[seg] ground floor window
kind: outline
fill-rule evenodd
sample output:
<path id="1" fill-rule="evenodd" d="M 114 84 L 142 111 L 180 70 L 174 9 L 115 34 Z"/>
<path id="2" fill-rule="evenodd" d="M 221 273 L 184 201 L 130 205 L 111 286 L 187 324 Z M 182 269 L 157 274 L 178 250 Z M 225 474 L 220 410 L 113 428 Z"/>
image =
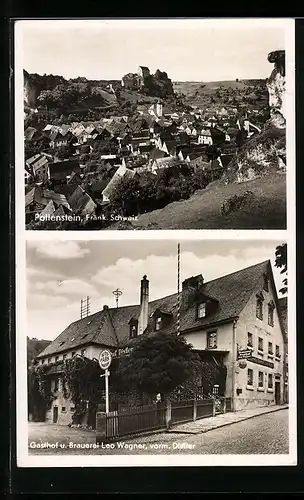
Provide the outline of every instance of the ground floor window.
<path id="1" fill-rule="evenodd" d="M 273 374 L 268 374 L 268 389 L 273 389 Z"/>
<path id="2" fill-rule="evenodd" d="M 253 386 L 253 370 L 249 368 L 248 367 L 247 374 L 247 385 L 252 386 Z"/>
<path id="3" fill-rule="evenodd" d="M 258 377 L 258 386 L 260 389 L 264 388 L 264 373 L 260 371 L 259 370 Z"/>

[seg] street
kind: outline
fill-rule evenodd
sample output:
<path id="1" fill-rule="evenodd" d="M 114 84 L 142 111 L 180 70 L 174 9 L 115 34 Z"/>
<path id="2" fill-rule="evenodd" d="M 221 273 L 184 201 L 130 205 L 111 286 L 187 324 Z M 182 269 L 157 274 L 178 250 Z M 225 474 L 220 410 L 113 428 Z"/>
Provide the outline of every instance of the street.
<path id="1" fill-rule="evenodd" d="M 100 444 L 96 449 L 95 432 L 79 429 L 73 429 L 63 426 L 40 423 L 29 423 L 29 453 L 37 455 L 67 454 L 84 455 L 109 454 L 201 454 L 288 454 L 288 410 L 285 409 L 270 413 L 212 430 L 206 433 L 194 434 L 169 433 L 163 432 L 126 440 L 122 439 L 117 443 Z"/>

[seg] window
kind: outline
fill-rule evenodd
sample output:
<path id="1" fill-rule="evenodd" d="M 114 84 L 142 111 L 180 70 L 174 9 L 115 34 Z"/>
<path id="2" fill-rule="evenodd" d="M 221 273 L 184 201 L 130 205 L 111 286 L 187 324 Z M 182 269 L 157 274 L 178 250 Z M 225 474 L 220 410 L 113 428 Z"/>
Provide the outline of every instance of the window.
<path id="1" fill-rule="evenodd" d="M 72 357 L 74 357 L 76 353 L 74 350 L 72 353 Z"/>
<path id="2" fill-rule="evenodd" d="M 268 389 L 273 389 L 273 374 L 269 373 L 268 376 Z"/>
<path id="3" fill-rule="evenodd" d="M 66 341 L 61 341 L 63 342 L 60 342 L 59 346 L 62 346 L 65 342 Z"/>
<path id="4" fill-rule="evenodd" d="M 133 324 L 134 325 L 130 325 L 130 338 L 133 338 L 137 336 L 137 325 Z"/>
<path id="5" fill-rule="evenodd" d="M 267 275 L 266 272 L 263 276 L 263 288 L 265 291 L 269 291 L 269 280 Z"/>
<path id="6" fill-rule="evenodd" d="M 275 357 L 279 359 L 281 357 L 280 354 L 280 349 L 279 345 L 276 345 L 275 348 Z"/>
<path id="7" fill-rule="evenodd" d="M 259 389 L 264 388 L 264 373 L 260 371 L 258 373 L 258 387 Z"/>
<path id="8" fill-rule="evenodd" d="M 61 410 L 62 413 L 65 413 L 66 411 L 66 407 L 63 406 Z"/>
<path id="9" fill-rule="evenodd" d="M 207 347 L 208 349 L 217 348 L 217 332 L 215 331 L 213 332 L 207 332 Z"/>
<path id="10" fill-rule="evenodd" d="M 274 325 L 274 307 L 273 303 L 269 303 L 268 306 L 268 325 L 273 327 Z"/>
<path id="11" fill-rule="evenodd" d="M 59 388 L 59 380 L 57 379 L 55 379 L 54 387 L 54 391 L 57 392 Z"/>
<path id="12" fill-rule="evenodd" d="M 67 354 L 65 354 L 67 353 L 63 354 L 63 360 L 67 359 Z"/>
<path id="13" fill-rule="evenodd" d="M 259 337 L 258 338 L 258 351 L 263 352 L 263 338 Z"/>
<path id="14" fill-rule="evenodd" d="M 45 359 L 42 359 L 41 364 L 44 364 L 45 363 Z"/>
<path id="15" fill-rule="evenodd" d="M 81 355 L 84 356 L 85 356 L 86 352 L 86 349 L 82 349 L 81 351 Z"/>
<path id="16" fill-rule="evenodd" d="M 253 386 L 253 370 L 248 368 L 247 373 L 247 385 L 252 386 Z"/>
<path id="17" fill-rule="evenodd" d="M 56 363 L 59 359 L 59 355 L 55 356 L 55 361 Z"/>
<path id="18" fill-rule="evenodd" d="M 155 330 L 157 331 L 161 329 L 162 325 L 162 319 L 161 317 L 157 317 L 155 321 Z"/>
<path id="19" fill-rule="evenodd" d="M 71 338 L 71 342 L 72 342 L 76 339 L 75 338 L 76 337 Z"/>
<path id="20" fill-rule="evenodd" d="M 206 315 L 206 303 L 200 303 L 199 305 L 198 303 L 197 310 L 197 317 L 200 318 L 204 318 Z"/>
<path id="21" fill-rule="evenodd" d="M 247 334 L 247 347 L 253 348 L 253 334 L 249 332 Z"/>
<path id="22" fill-rule="evenodd" d="M 268 356 L 274 357 L 273 356 L 273 346 L 272 342 L 268 342 Z"/>
<path id="23" fill-rule="evenodd" d="M 74 412 L 75 411 L 75 407 L 71 406 L 70 409 L 71 412 Z"/>
<path id="24" fill-rule="evenodd" d="M 261 320 L 263 319 L 263 302 L 261 298 L 259 297 L 257 297 L 256 306 L 256 317 Z"/>
<path id="25" fill-rule="evenodd" d="M 48 358 L 48 364 L 52 363 L 51 362 L 51 358 Z"/>
<path id="26" fill-rule="evenodd" d="M 88 334 L 84 334 L 81 338 L 82 339 L 86 338 Z M 90 322 L 88 324 L 92 322 L 90 320 Z"/>

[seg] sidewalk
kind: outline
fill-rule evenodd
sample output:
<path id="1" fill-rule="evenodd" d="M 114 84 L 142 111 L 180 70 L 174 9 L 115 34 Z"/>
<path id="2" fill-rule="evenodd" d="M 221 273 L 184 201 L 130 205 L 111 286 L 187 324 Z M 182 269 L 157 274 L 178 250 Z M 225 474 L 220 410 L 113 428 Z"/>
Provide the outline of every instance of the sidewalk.
<path id="1" fill-rule="evenodd" d="M 166 432 L 186 434 L 195 434 L 204 433 L 214 429 L 235 423 L 255 417 L 261 415 L 274 412 L 288 408 L 288 405 L 276 405 L 265 407 L 261 407 L 236 411 L 238 412 L 228 412 L 224 414 L 217 415 L 214 417 L 203 418 L 195 421 L 177 425 L 166 431 Z"/>

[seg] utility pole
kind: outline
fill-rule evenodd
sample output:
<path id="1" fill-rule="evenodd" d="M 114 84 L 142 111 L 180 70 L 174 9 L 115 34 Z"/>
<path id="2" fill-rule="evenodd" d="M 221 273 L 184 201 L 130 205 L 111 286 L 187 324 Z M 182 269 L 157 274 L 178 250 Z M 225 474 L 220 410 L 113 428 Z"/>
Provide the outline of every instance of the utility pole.
<path id="1" fill-rule="evenodd" d="M 178 302 L 177 321 L 177 335 L 180 335 L 180 307 L 181 309 L 180 300 L 180 243 L 178 243 L 178 253 L 177 258 L 178 256 L 177 269 L 177 296 Z"/>

